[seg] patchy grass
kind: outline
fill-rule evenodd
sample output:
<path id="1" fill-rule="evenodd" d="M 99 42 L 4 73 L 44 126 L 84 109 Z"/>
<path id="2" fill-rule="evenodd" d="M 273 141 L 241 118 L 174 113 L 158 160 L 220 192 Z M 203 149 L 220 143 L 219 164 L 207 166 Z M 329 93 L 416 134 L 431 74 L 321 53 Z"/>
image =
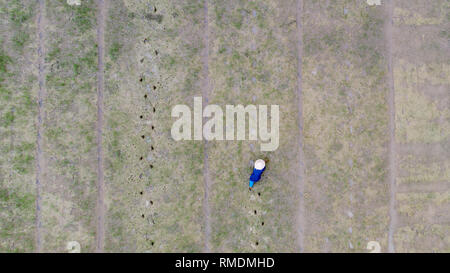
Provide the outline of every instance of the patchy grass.
<path id="1" fill-rule="evenodd" d="M 31 52 L 23 53 L 22 48 L 30 44 L 30 34 L 35 26 L 33 21 L 35 2 L 12 1 L 0 1 L 0 19 L 2 23 L 3 33 L 0 43 L 0 137 L 1 141 L 0 148 L 0 252 L 34 252 L 35 193 L 34 183 L 35 179 L 34 163 L 35 139 L 36 132 L 34 127 L 36 108 L 29 102 L 34 100 L 37 85 L 29 64 L 22 61 L 24 55 L 35 57 Z"/>
<path id="2" fill-rule="evenodd" d="M 431 143 L 441 141 L 447 139 L 450 135 L 450 110 L 447 108 L 439 108 L 438 102 L 425 95 L 422 91 L 417 88 L 418 84 L 444 85 L 448 85 L 449 68 L 447 64 L 414 65 L 403 60 L 399 60 L 394 71 L 394 75 L 396 90 L 396 122 L 397 126 L 396 135 L 397 140 L 402 143 Z"/>
<path id="3" fill-rule="evenodd" d="M 83 1 L 81 6 L 70 6 L 64 1 L 46 3 L 46 19 L 49 26 L 62 26 L 60 27 L 49 27 L 45 43 L 48 54 L 45 59 L 48 70 L 46 74 L 46 83 L 47 95 L 44 99 L 45 110 L 47 114 L 44 121 L 43 152 L 46 161 L 44 178 L 42 182 L 42 201 L 43 251 L 64 251 L 68 241 L 79 241 L 82 252 L 93 251 L 95 239 L 93 232 L 95 228 L 96 174 L 96 149 L 93 141 L 95 137 L 96 107 L 96 88 L 97 56 L 95 14 L 96 4 L 92 1 Z"/>
<path id="4" fill-rule="evenodd" d="M 382 37 L 383 15 L 381 10 L 367 9 L 364 3 L 342 4 L 334 3 L 329 6 L 318 7 L 314 4 L 306 4 L 305 9 L 309 16 L 304 18 L 305 39 L 303 64 L 304 122 L 306 169 L 306 208 L 309 221 L 307 226 L 306 247 L 309 251 L 354 252 L 364 252 L 368 241 L 373 240 L 378 241 L 383 249 L 387 249 L 387 208 L 388 194 L 385 179 L 386 170 L 387 114 L 386 100 L 387 96 L 386 81 L 383 71 L 384 67 L 382 44 L 378 39 Z M 344 18 L 339 15 L 345 7 L 349 14 Z M 317 16 L 322 19 L 315 22 Z M 307 29 L 320 30 L 312 32 Z"/>
<path id="5" fill-rule="evenodd" d="M 449 5 L 448 1 L 436 1 L 429 3 L 402 0 L 397 2 L 394 12 L 395 30 L 400 34 L 395 43 L 395 52 L 398 52 L 394 64 L 394 75 L 396 115 L 396 141 L 402 144 L 402 149 L 398 156 L 398 165 L 399 173 L 397 180 L 401 190 L 397 195 L 397 207 L 399 215 L 399 227 L 395 235 L 395 240 L 397 251 L 406 252 L 446 252 L 450 249 L 449 224 L 448 212 L 450 207 L 448 187 L 449 171 L 448 150 L 450 138 L 450 112 L 448 108 L 448 103 L 450 99 L 448 92 L 450 81 L 449 53 L 445 46 L 445 32 L 448 21 L 448 15 Z M 409 44 L 402 44 L 401 40 L 410 41 Z"/>
<path id="6" fill-rule="evenodd" d="M 107 124 L 103 141 L 105 145 L 106 157 L 105 179 L 108 183 L 106 200 L 108 205 L 106 251 L 141 252 L 201 252 L 203 245 L 203 222 L 202 207 L 203 189 L 202 176 L 203 148 L 200 142 L 175 142 L 170 135 L 170 128 L 173 121 L 169 113 L 173 105 L 181 103 L 193 104 L 192 95 L 198 91 L 199 72 L 201 68 L 199 53 L 201 43 L 202 1 L 180 4 L 164 1 L 154 2 L 152 6 L 136 1 L 114 2 L 110 8 L 107 21 L 106 46 L 111 53 L 107 65 L 105 99 Z M 119 25 L 116 18 L 123 18 Z M 130 20 L 130 13 L 135 15 Z"/>
<path id="7" fill-rule="evenodd" d="M 279 6 L 274 0 L 255 3 L 244 1 L 233 1 L 225 3 L 214 1 L 212 5 L 217 14 L 211 17 L 210 29 L 216 34 L 211 42 L 211 47 L 209 67 L 212 86 L 210 93 L 209 102 L 222 106 L 242 104 L 280 105 L 280 146 L 275 152 L 260 152 L 260 144 L 255 141 L 218 141 L 209 143 L 208 154 L 212 182 L 210 203 L 212 208 L 212 243 L 214 251 L 227 252 L 259 252 L 272 251 L 289 252 L 297 250 L 295 220 L 298 202 L 295 184 L 298 178 L 295 171 L 297 147 L 296 138 L 297 132 L 296 83 L 296 61 L 295 50 L 290 43 L 291 39 L 295 39 L 294 26 L 284 27 L 284 23 L 295 15 L 288 6 L 295 6 L 294 1 Z M 258 158 L 267 158 L 270 162 L 262 180 L 257 183 L 253 191 L 248 190 L 248 179 L 252 170 L 252 162 Z"/>

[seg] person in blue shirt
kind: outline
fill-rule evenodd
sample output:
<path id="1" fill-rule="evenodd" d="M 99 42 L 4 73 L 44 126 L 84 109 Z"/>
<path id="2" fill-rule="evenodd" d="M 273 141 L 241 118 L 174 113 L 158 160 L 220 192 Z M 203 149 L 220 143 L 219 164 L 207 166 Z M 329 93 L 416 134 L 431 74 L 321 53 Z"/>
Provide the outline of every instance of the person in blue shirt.
<path id="1" fill-rule="evenodd" d="M 255 185 L 253 184 L 257 182 L 261 179 L 261 176 L 265 169 L 265 161 L 261 159 L 259 159 L 255 161 L 254 168 L 249 180 L 249 188 L 251 188 Z"/>

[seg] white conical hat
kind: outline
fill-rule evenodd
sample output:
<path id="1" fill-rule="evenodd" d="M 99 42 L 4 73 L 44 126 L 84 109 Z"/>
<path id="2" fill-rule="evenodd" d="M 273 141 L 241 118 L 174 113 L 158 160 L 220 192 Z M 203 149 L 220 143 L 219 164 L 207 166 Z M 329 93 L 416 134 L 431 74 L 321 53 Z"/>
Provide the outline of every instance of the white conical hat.
<path id="1" fill-rule="evenodd" d="M 261 159 L 259 159 L 255 161 L 255 168 L 258 170 L 262 170 L 265 166 L 265 161 Z"/>

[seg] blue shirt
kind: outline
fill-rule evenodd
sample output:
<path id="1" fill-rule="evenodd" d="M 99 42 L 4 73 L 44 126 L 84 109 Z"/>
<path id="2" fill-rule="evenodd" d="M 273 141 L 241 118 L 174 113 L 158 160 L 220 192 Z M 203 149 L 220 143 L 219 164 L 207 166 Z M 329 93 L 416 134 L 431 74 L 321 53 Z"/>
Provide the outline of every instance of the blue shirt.
<path id="1" fill-rule="evenodd" d="M 261 170 L 257 170 L 259 169 L 254 168 L 252 173 L 250 177 L 249 186 L 252 187 L 254 183 L 259 181 L 261 178 L 261 176 L 265 169 L 265 167 Z"/>

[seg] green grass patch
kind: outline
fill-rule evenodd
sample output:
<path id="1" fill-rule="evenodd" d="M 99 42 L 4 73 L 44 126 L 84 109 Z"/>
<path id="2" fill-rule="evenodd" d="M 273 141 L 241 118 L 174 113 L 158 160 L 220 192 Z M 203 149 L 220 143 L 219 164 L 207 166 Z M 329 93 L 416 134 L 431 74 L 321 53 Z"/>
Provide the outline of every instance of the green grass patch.
<path id="1" fill-rule="evenodd" d="M 29 19 L 30 19 L 32 15 L 31 8 L 24 7 L 24 5 L 22 1 L 18 0 L 10 0 L 8 4 L 9 4 L 9 8 L 8 12 L 10 16 L 10 20 L 17 26 L 20 26 Z"/>
<path id="2" fill-rule="evenodd" d="M 23 48 L 26 42 L 29 40 L 30 36 L 29 34 L 23 31 L 19 31 L 13 36 L 12 40 L 14 48 L 18 51 L 21 51 Z"/>
<path id="3" fill-rule="evenodd" d="M 122 45 L 121 44 L 117 42 L 113 42 L 113 43 L 109 49 L 109 55 L 112 61 L 116 61 L 120 55 L 120 50 L 122 49 Z"/>

